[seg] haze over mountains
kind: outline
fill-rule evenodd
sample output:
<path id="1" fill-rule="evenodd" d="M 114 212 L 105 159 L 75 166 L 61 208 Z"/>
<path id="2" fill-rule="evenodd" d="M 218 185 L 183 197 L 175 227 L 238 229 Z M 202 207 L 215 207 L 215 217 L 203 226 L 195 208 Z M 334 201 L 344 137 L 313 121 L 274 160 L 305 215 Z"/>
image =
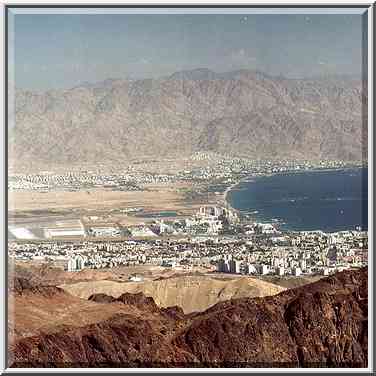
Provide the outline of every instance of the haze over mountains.
<path id="1" fill-rule="evenodd" d="M 144 156 L 161 157 L 188 156 L 197 151 L 209 151 L 237 156 L 255 158 L 337 159 L 359 161 L 366 157 L 367 131 L 365 113 L 362 103 L 366 105 L 367 97 L 361 81 L 353 78 L 337 77 L 330 79 L 290 79 L 269 76 L 257 71 L 242 70 L 225 73 L 215 73 L 205 68 L 174 73 L 170 76 L 157 79 L 127 80 L 113 79 L 94 84 L 83 84 L 68 90 L 53 90 L 41 94 L 17 89 L 15 97 L 15 123 L 10 117 L 9 146 L 10 165 L 28 164 L 51 165 L 78 163 L 119 162 Z"/>

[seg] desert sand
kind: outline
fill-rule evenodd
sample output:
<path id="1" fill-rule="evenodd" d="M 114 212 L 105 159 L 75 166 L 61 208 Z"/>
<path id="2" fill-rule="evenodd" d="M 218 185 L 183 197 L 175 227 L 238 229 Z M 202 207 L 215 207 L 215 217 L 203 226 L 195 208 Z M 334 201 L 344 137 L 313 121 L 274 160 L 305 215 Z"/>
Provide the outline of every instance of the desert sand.
<path id="1" fill-rule="evenodd" d="M 250 277 L 245 277 L 223 280 L 218 279 L 207 276 L 187 276 L 173 277 L 159 280 L 139 282 L 118 282 L 105 280 L 99 281 L 82 282 L 70 284 L 65 284 L 58 286 L 70 294 L 87 300 L 91 295 L 101 293 L 112 296 L 116 298 L 125 292 L 134 293 L 142 292 L 147 296 L 151 296 L 160 307 L 178 306 L 182 308 L 186 314 L 196 311 L 203 311 L 216 303 L 234 298 L 264 296 L 274 295 L 286 289 L 276 285 Z"/>

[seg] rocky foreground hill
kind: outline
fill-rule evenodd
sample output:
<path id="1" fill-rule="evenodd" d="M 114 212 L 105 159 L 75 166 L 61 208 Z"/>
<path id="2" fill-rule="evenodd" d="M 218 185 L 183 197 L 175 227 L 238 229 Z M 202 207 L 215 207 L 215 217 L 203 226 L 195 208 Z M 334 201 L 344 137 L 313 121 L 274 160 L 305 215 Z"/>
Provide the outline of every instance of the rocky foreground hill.
<path id="1" fill-rule="evenodd" d="M 220 74 L 204 69 L 197 69 L 158 79 L 128 80 L 109 80 L 96 84 L 84 84 L 68 90 L 56 90 L 39 93 L 22 90 L 16 90 L 14 103 L 15 115 L 10 110 L 9 157 L 12 165 L 32 164 L 37 165 L 49 165 L 79 163 L 123 162 L 132 158 L 148 156 L 157 157 L 190 155 L 198 151 L 208 151 L 245 157 L 361 160 L 366 156 L 367 132 L 365 105 L 367 101 L 366 92 L 360 80 L 345 78 L 319 79 L 290 79 L 269 76 L 259 72 L 244 70 Z"/>
<path id="2" fill-rule="evenodd" d="M 159 308 L 152 298 L 145 297 L 142 293 L 134 294 L 126 293 L 117 298 L 102 294 L 92 295 L 87 301 L 71 296 L 57 287 L 33 287 L 23 283 L 15 283 L 13 293 L 17 299 L 50 299 L 54 306 L 62 299 L 69 299 L 73 308 L 80 301 L 86 302 L 87 315 L 91 316 L 91 323 L 81 323 L 83 307 L 70 325 L 67 318 L 59 327 L 45 329 L 31 335 L 19 334 L 10 346 L 9 357 L 13 367 L 215 367 L 367 367 L 368 319 L 368 306 L 367 269 L 353 271 L 345 271 L 310 284 L 269 297 L 235 299 L 219 303 L 203 312 L 185 315 L 179 307 Z M 95 310 L 88 311 L 90 303 Z M 46 304 L 43 309 L 50 309 Z"/>

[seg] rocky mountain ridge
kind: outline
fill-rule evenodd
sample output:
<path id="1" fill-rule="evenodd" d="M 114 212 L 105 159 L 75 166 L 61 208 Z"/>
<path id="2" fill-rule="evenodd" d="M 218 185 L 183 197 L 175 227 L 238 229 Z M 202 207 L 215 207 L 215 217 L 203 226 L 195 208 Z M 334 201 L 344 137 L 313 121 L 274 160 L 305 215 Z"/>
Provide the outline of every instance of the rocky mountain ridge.
<path id="1" fill-rule="evenodd" d="M 145 156 L 162 157 L 179 157 L 199 151 L 207 151 L 252 158 L 280 158 L 362 160 L 366 155 L 367 130 L 365 105 L 367 101 L 367 93 L 361 81 L 349 78 L 317 79 L 290 79 L 269 76 L 257 71 L 243 70 L 219 74 L 205 69 L 178 72 L 167 77 L 156 79 L 130 80 L 113 79 L 94 84 L 83 84 L 68 90 L 53 90 L 42 93 L 20 90 L 15 93 L 15 115 L 9 119 L 9 157 L 12 165 L 29 163 L 45 165 L 83 163 L 117 162 Z"/>
<path id="2" fill-rule="evenodd" d="M 117 299 L 103 295 L 91 296 L 89 301 L 98 303 L 98 312 L 109 305 L 128 306 L 128 311 L 122 311 L 107 319 L 76 328 L 63 327 L 59 331 L 22 338 L 10 347 L 10 358 L 13 367 L 202 367 L 366 367 L 368 348 L 368 306 L 367 269 L 340 272 L 309 285 L 285 291 L 275 296 L 260 298 L 242 298 L 219 303 L 203 312 L 186 315 L 178 307 L 160 308 L 150 299 L 141 294 L 124 294 Z"/>

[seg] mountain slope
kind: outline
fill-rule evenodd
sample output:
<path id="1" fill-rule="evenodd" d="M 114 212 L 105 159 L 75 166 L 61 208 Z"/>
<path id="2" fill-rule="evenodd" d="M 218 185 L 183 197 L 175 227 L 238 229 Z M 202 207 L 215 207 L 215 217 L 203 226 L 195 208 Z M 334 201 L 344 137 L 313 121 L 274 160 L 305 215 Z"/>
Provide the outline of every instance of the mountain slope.
<path id="1" fill-rule="evenodd" d="M 128 306 L 128 313 L 123 311 L 110 318 L 77 328 L 64 328 L 57 332 L 30 336 L 17 341 L 9 350 L 13 367 L 32 366 L 121 367 L 177 366 L 242 367 L 367 367 L 368 302 L 367 269 L 342 272 L 309 285 L 285 291 L 275 296 L 260 298 L 242 298 L 219 303 L 204 312 L 186 315 L 177 307 L 160 309 L 151 298 L 146 298 L 141 294 L 124 294 L 117 299 L 110 299 L 102 294 L 90 298 L 92 304 L 97 304 L 99 313 L 104 306 L 124 304 Z M 142 311 L 143 315 L 136 315 L 133 310 Z"/>
<path id="2" fill-rule="evenodd" d="M 52 91 L 41 93 L 17 90 L 15 102 L 16 113 L 15 122 L 9 133 L 9 156 L 12 162 L 20 164 L 30 161 L 45 165 L 81 162 L 108 162 L 149 155 L 156 157 L 188 155 L 196 151 L 210 150 L 249 157 L 274 158 L 287 157 L 295 158 L 359 160 L 366 151 L 362 147 L 367 137 L 366 123 L 362 116 L 366 93 L 360 82 L 352 79 L 314 80 L 297 80 L 272 77 L 256 72 L 245 70 L 220 74 L 204 69 L 198 69 L 193 71 L 184 71 L 159 79 L 129 80 L 109 80 L 93 85 L 84 84 L 69 90 Z"/>
<path id="3" fill-rule="evenodd" d="M 137 293 L 141 292 L 147 296 L 152 297 L 158 306 L 165 307 L 177 305 L 182 308 L 185 313 L 204 310 L 220 301 L 243 297 L 259 297 L 263 296 L 274 295 L 284 290 L 284 288 L 274 284 L 254 278 L 238 278 L 223 281 L 206 276 L 180 276 L 153 281 L 144 281 L 143 283 L 133 282 L 95 281 L 72 283 L 59 286 L 67 292 L 74 296 L 87 299 L 90 295 L 97 294 L 106 294 L 117 297 L 126 292 L 133 293 Z"/>

